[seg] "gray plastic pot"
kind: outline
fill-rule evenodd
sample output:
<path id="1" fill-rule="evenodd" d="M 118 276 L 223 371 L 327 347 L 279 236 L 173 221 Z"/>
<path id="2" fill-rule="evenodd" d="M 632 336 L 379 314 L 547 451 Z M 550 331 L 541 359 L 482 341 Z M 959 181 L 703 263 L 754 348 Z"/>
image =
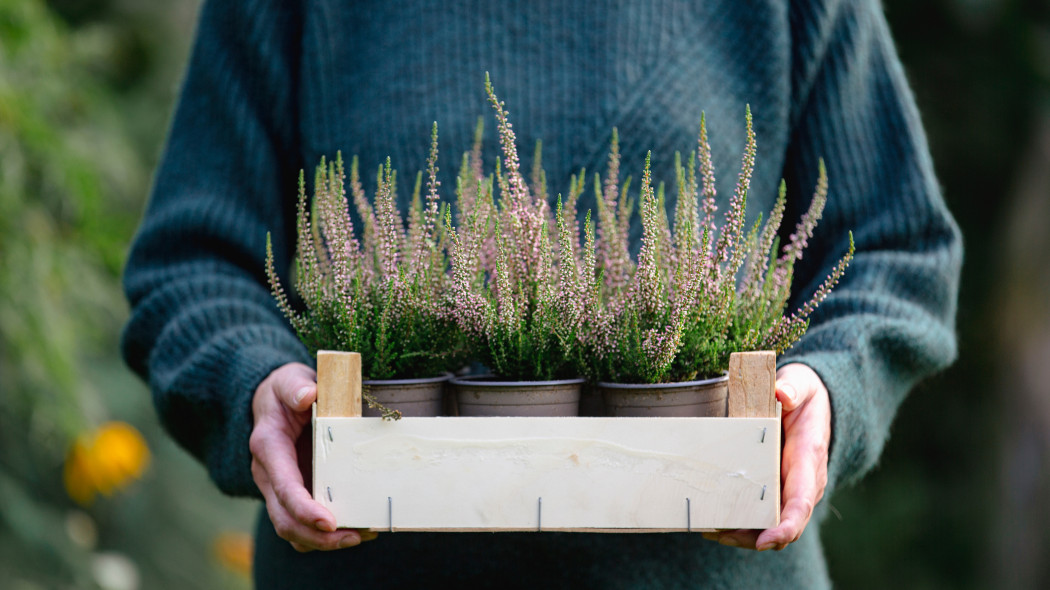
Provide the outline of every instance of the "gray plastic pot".
<path id="1" fill-rule="evenodd" d="M 578 416 L 581 387 L 585 380 L 581 378 L 577 379 L 546 381 L 499 381 L 492 377 L 466 377 L 451 379 L 459 416 L 517 416 L 540 417 Z"/>
<path id="2" fill-rule="evenodd" d="M 404 417 L 434 417 L 442 415 L 443 403 L 443 395 L 446 383 L 450 379 L 451 373 L 437 377 L 393 380 L 366 380 L 362 382 L 363 387 L 381 404 L 393 410 L 399 410 Z M 378 417 L 382 414 L 377 410 L 368 407 L 367 401 L 363 403 L 362 415 L 366 417 Z"/>
<path id="3" fill-rule="evenodd" d="M 597 386 L 602 395 L 608 416 L 623 417 L 723 417 L 727 415 L 728 384 L 728 374 L 716 378 L 697 381 L 659 384 L 626 384 L 599 382 Z"/>

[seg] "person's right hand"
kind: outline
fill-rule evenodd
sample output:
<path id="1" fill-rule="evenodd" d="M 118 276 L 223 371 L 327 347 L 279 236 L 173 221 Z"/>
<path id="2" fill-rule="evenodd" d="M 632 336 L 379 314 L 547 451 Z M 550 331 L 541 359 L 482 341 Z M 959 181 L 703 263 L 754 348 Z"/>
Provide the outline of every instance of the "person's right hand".
<path id="1" fill-rule="evenodd" d="M 316 372 L 301 363 L 289 363 L 273 371 L 256 389 L 252 405 L 254 424 L 249 443 L 253 459 L 251 467 L 254 481 L 264 497 L 268 514 L 277 534 L 298 551 L 331 550 L 355 546 L 378 536 L 375 532 L 344 529 L 337 530 L 334 516 L 322 505 L 314 500 L 305 487 L 296 444 L 310 420 L 310 408 L 316 397 Z"/>

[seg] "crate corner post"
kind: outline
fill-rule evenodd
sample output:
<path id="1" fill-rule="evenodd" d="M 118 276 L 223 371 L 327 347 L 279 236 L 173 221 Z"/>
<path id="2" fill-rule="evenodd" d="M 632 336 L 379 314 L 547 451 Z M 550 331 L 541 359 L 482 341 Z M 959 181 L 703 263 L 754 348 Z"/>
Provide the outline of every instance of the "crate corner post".
<path id="1" fill-rule="evenodd" d="M 332 442 L 331 437 L 331 425 L 327 424 L 333 418 L 353 418 L 362 416 L 362 389 L 361 356 L 358 352 L 322 351 L 317 352 L 317 395 L 312 411 L 313 438 L 312 445 L 312 491 L 314 499 L 331 510 L 333 506 L 330 488 L 323 485 L 329 446 Z"/>
<path id="2" fill-rule="evenodd" d="M 773 435 L 773 441 L 777 450 L 776 461 L 776 472 L 780 474 L 781 462 L 780 450 L 782 442 L 782 405 L 776 398 L 776 356 L 774 351 L 755 351 L 753 352 L 739 352 L 730 354 L 729 371 L 727 414 L 729 418 L 775 418 L 777 426 Z M 772 491 L 772 500 L 775 504 L 774 524 L 779 525 L 781 517 L 781 485 L 776 485 Z"/>
<path id="3" fill-rule="evenodd" d="M 771 351 L 757 351 L 755 352 L 739 352 L 730 354 L 728 392 L 728 417 L 778 417 L 777 403 L 775 395 L 776 365 L 775 353 Z"/>
<path id="4" fill-rule="evenodd" d="M 317 352 L 317 416 L 321 418 L 330 417 L 360 417 L 362 412 L 362 392 L 361 355 L 356 352 L 321 351 Z"/>

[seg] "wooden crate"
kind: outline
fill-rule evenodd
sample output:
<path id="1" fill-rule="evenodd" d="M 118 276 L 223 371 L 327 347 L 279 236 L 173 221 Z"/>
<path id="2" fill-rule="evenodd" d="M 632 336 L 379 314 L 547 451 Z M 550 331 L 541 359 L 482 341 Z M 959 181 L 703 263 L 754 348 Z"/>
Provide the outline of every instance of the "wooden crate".
<path id="1" fill-rule="evenodd" d="M 396 421 L 361 417 L 360 356 L 356 353 L 318 352 L 318 397 L 313 416 L 313 496 L 335 514 L 338 526 L 386 531 L 493 532 L 497 531 L 684 532 L 740 528 L 767 529 L 780 523 L 780 486 L 781 408 L 774 396 L 775 362 L 771 352 L 733 354 L 729 378 L 729 418 L 610 418 L 462 417 L 406 418 Z"/>

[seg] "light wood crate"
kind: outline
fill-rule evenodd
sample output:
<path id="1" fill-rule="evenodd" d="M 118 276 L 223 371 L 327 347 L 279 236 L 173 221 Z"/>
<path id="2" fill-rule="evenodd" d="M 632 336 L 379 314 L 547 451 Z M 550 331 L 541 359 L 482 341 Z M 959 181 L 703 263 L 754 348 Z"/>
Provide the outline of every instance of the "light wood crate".
<path id="1" fill-rule="evenodd" d="M 313 497 L 334 513 L 338 526 L 383 531 L 487 532 L 508 531 L 641 532 L 697 532 L 720 529 L 766 529 L 780 523 L 781 408 L 774 395 L 775 361 L 772 352 L 734 353 L 730 361 L 728 418 L 613 418 L 461 417 L 405 418 L 395 421 L 361 417 L 361 357 L 356 353 L 318 352 L 318 396 L 313 415 Z"/>

